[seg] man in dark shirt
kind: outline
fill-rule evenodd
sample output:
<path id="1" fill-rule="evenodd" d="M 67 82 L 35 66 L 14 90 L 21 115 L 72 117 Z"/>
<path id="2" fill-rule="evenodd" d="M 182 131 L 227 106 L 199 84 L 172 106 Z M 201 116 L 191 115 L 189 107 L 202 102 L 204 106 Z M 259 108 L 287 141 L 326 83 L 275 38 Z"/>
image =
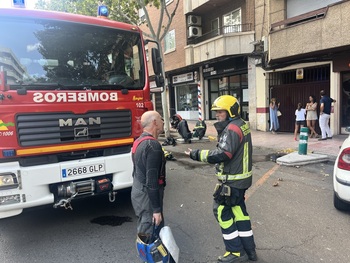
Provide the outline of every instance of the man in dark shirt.
<path id="1" fill-rule="evenodd" d="M 163 207 L 163 200 L 165 181 L 165 157 L 161 146 L 157 139 L 159 134 L 163 133 L 163 129 L 164 123 L 162 118 L 158 112 L 154 111 L 148 111 L 143 114 L 141 118 L 141 124 L 144 132 L 141 135 L 134 143 L 132 151 L 133 152 L 132 157 L 134 166 L 133 175 L 134 180 L 132 188 L 131 197 L 132 203 L 135 213 L 138 218 L 137 227 L 137 232 L 150 236 L 153 230 L 153 222 L 157 227 L 157 235 L 164 224 L 162 213 Z"/>
<path id="2" fill-rule="evenodd" d="M 329 122 L 331 111 L 332 103 L 337 101 L 327 96 L 324 90 L 321 90 L 320 95 L 321 95 L 320 106 L 320 110 L 319 125 L 321 130 L 322 136 L 323 137 L 318 140 L 323 140 L 332 139 L 332 133 L 329 126 Z"/>

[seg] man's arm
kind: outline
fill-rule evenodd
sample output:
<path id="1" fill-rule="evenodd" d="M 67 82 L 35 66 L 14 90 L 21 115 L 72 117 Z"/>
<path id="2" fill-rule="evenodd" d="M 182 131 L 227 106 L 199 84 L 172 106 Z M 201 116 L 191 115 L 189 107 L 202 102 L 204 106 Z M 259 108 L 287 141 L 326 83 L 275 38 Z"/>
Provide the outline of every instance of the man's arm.
<path id="1" fill-rule="evenodd" d="M 209 163 L 217 163 L 225 161 L 231 159 L 232 155 L 228 152 L 227 152 L 220 148 L 213 150 L 203 150 L 195 149 L 193 150 L 189 148 L 185 153 L 189 155 L 191 159 L 198 161 Z"/>
<path id="2" fill-rule="evenodd" d="M 325 103 L 321 102 L 320 107 L 320 115 L 324 114 L 323 113 L 324 108 L 324 104 Z"/>
<path id="3" fill-rule="evenodd" d="M 159 142 L 152 141 L 147 149 L 146 162 L 146 186 L 148 195 L 150 199 L 151 204 L 154 214 L 161 213 L 162 210 L 160 197 L 159 194 L 159 183 L 158 181 L 159 177 L 159 173 L 161 169 L 163 157 L 163 152 L 160 146 L 158 147 L 153 144 Z"/>
<path id="4" fill-rule="evenodd" d="M 239 146 L 241 139 L 242 141 L 243 135 L 241 129 L 237 126 L 230 123 L 226 133 L 221 138 L 218 144 L 218 147 L 214 150 L 194 150 L 190 149 L 185 153 L 189 155 L 191 159 L 198 161 L 210 163 L 215 164 L 213 163 L 218 163 L 227 161 L 231 159 Z"/>

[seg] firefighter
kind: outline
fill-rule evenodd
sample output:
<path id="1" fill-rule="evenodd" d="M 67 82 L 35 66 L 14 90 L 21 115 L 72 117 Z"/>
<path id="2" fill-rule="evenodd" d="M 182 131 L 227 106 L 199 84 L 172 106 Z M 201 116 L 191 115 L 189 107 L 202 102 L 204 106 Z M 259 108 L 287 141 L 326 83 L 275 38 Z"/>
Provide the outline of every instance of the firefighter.
<path id="1" fill-rule="evenodd" d="M 250 129 L 248 125 L 244 120 L 240 118 L 240 106 L 238 101 L 235 97 L 228 95 L 224 95 L 217 98 L 213 104 L 211 110 L 216 111 L 216 117 L 218 121 L 214 125 L 218 133 L 218 144 L 216 150 L 199 150 L 189 149 L 185 152 L 192 159 L 198 161 L 216 164 L 216 174 L 218 181 L 214 191 L 213 211 L 216 219 L 220 225 L 226 250 L 225 255 L 218 257 L 218 262 L 243 262 L 249 259 L 256 262 L 257 258 L 255 248 L 255 244 L 249 216 L 246 209 L 245 200 L 245 191 L 252 185 L 252 145 Z"/>
<path id="2" fill-rule="evenodd" d="M 187 121 L 180 116 L 179 114 L 176 114 L 172 116 L 171 120 L 171 124 L 172 128 L 176 129 L 181 136 L 184 140 L 185 143 L 191 143 L 192 134 L 189 129 Z"/>

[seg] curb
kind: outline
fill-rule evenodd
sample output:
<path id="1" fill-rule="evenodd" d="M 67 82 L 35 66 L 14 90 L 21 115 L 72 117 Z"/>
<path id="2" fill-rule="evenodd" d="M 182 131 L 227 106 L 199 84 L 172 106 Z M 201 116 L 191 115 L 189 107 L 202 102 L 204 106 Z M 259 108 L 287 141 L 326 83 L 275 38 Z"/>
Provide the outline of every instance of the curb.
<path id="1" fill-rule="evenodd" d="M 313 153 L 306 155 L 301 155 L 297 152 L 293 152 L 291 153 L 283 156 L 276 159 L 276 163 L 281 165 L 290 166 L 297 166 L 302 165 L 311 164 L 328 161 L 329 159 L 327 155 L 321 154 L 317 154 Z"/>

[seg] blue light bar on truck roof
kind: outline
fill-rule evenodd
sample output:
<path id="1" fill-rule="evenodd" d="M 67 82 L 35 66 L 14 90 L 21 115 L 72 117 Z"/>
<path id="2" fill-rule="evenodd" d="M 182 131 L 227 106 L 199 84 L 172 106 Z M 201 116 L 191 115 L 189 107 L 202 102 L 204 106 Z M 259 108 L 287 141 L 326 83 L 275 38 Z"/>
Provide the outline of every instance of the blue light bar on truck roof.
<path id="1" fill-rule="evenodd" d="M 107 6 L 103 5 L 99 5 L 98 8 L 98 16 L 108 17 L 108 10 Z"/>
<path id="2" fill-rule="evenodd" d="M 13 0 L 13 6 L 16 7 L 25 7 L 25 0 Z"/>

